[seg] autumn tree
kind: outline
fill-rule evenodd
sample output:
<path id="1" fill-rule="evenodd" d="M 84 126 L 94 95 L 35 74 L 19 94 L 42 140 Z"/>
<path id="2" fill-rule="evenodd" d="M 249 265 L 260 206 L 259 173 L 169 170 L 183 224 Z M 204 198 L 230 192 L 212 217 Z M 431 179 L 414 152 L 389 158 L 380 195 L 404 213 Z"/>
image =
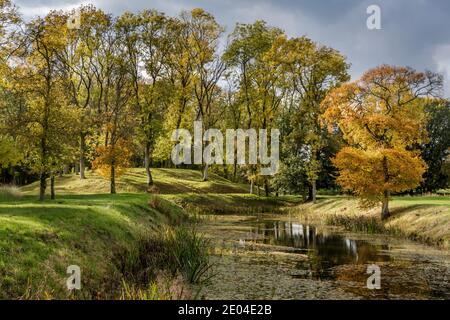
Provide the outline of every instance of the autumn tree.
<path id="1" fill-rule="evenodd" d="M 194 9 L 190 11 L 184 11 L 177 18 L 166 19 L 166 37 L 169 38 L 164 70 L 166 74 L 160 83 L 166 91 L 166 97 L 160 96 L 160 102 L 167 106 L 164 116 L 162 131 L 157 143 L 157 157 L 161 160 L 165 160 L 170 154 L 170 149 L 173 145 L 166 142 L 171 139 L 172 130 L 182 128 L 192 128 L 193 121 L 198 120 L 204 121 L 204 130 L 215 124 L 218 119 L 217 111 L 220 107 L 217 102 L 220 95 L 219 81 L 224 70 L 224 65 L 217 53 L 219 41 L 223 29 L 215 20 L 213 16 L 201 9 Z M 203 180 L 207 180 L 208 167 L 205 163 L 203 167 Z"/>
<path id="2" fill-rule="evenodd" d="M 14 36 L 16 30 L 21 21 L 21 19 L 17 9 L 14 5 L 10 0 L 0 0 L 0 48 L 2 55 L 2 59 L 7 58 L 10 52 L 4 50 L 11 49 L 10 43 L 11 43 L 12 38 L 10 37 Z"/>
<path id="3" fill-rule="evenodd" d="M 159 135 L 165 100 L 164 94 L 169 93 L 166 86 L 168 75 L 167 67 L 168 63 L 170 43 L 168 36 L 168 18 L 162 13 L 152 10 L 146 10 L 138 14 L 125 13 L 119 18 L 116 26 L 119 34 L 123 39 L 126 50 L 127 58 L 130 67 L 129 71 L 131 76 L 133 92 L 132 102 L 135 107 L 139 117 L 138 140 L 143 147 L 144 155 L 144 165 L 147 177 L 147 186 L 151 186 L 153 182 L 150 166 L 156 140 Z"/>
<path id="4" fill-rule="evenodd" d="M 72 134 L 73 115 L 69 107 L 69 103 L 63 94 L 63 87 L 61 65 L 57 57 L 64 44 L 65 33 L 60 27 L 65 19 L 62 15 L 56 12 L 52 12 L 44 18 L 39 18 L 27 24 L 26 31 L 21 40 L 24 46 L 15 52 L 14 63 L 9 65 L 8 89 L 17 96 L 22 96 L 25 101 L 20 117 L 21 126 L 17 132 L 19 140 L 23 147 L 26 156 L 24 161 L 35 172 L 39 174 L 40 185 L 39 200 L 44 200 L 48 177 L 51 181 L 51 194 L 54 199 L 54 180 L 55 172 L 60 168 L 63 155 L 71 151 L 68 139 Z"/>
<path id="5" fill-rule="evenodd" d="M 100 92 L 102 84 L 98 82 L 96 76 L 102 66 L 98 64 L 97 55 L 100 44 L 100 40 L 103 39 L 101 35 L 106 29 L 111 19 L 102 11 L 97 9 L 91 5 L 87 5 L 73 10 L 67 14 L 62 14 L 65 18 L 64 23 L 68 19 L 69 15 L 80 14 L 80 18 L 82 22 L 78 28 L 68 29 L 65 23 L 60 26 L 61 30 L 67 29 L 66 33 L 65 43 L 63 49 L 58 52 L 58 58 L 61 63 L 65 82 L 64 91 L 70 99 L 70 103 L 78 115 L 74 124 L 79 132 L 77 133 L 79 150 L 79 171 L 80 179 L 85 179 L 85 173 L 87 153 L 87 139 L 94 134 L 93 129 L 96 123 L 95 113 L 99 111 L 98 106 L 102 98 Z"/>
<path id="6" fill-rule="evenodd" d="M 378 203 L 382 205 L 381 216 L 383 220 L 389 217 L 389 200 L 392 192 L 399 192 L 417 187 L 421 181 L 426 168 L 425 162 L 420 158 L 419 153 L 411 148 L 415 144 L 426 140 L 426 117 L 424 111 L 424 106 L 428 99 L 439 92 L 442 82 L 441 77 L 430 72 L 418 72 L 410 68 L 382 65 L 365 73 L 360 80 L 345 84 L 331 91 L 327 96 L 322 105 L 325 111 L 324 118 L 331 127 L 334 123 L 340 129 L 349 145 L 341 150 L 336 156 L 333 162 L 339 170 L 338 182 L 345 190 L 350 190 L 360 197 L 365 204 L 372 205 Z"/>
<path id="7" fill-rule="evenodd" d="M 257 21 L 252 24 L 237 24 L 229 39 L 229 43 L 224 53 L 223 58 L 235 74 L 239 93 L 239 99 L 242 107 L 245 111 L 241 120 L 244 128 L 263 129 L 269 130 L 273 128 L 275 119 L 285 92 L 281 84 L 283 76 L 280 68 L 281 64 L 276 57 L 276 52 L 271 50 L 274 44 L 285 35 L 282 30 L 269 26 L 263 21 Z M 265 194 L 269 195 L 269 184 L 267 176 L 259 177 L 258 168 L 254 165 L 248 165 L 247 170 L 247 177 L 250 182 L 250 192 L 253 192 L 254 183 L 260 181 L 264 184 Z"/>
<path id="8" fill-rule="evenodd" d="M 8 64 L 11 52 L 15 47 L 11 44 L 13 35 L 12 30 L 20 23 L 20 18 L 16 9 L 10 0 L 0 0 L 0 86 L 0 167 L 7 167 L 16 164 L 21 158 L 16 141 L 14 132 L 11 132 L 11 128 L 14 124 L 9 122 L 12 118 L 10 115 L 11 109 L 20 105 L 15 99 L 14 93 L 7 88 L 6 80 L 9 69 Z"/>
<path id="9" fill-rule="evenodd" d="M 126 46 L 125 41 L 116 30 L 115 20 L 110 20 L 106 26 L 105 31 L 101 36 L 100 46 L 97 51 L 95 64 L 99 67 L 96 73 L 97 80 L 101 86 L 102 92 L 101 98 L 99 102 L 101 117 L 100 121 L 102 130 L 99 139 L 103 141 L 102 145 L 98 145 L 96 152 L 97 156 L 93 163 L 93 168 L 99 169 L 100 173 L 109 172 L 104 176 L 110 179 L 110 193 L 116 194 L 116 178 L 119 173 L 123 173 L 124 169 L 129 166 L 130 147 L 132 144 L 133 129 L 136 125 L 136 114 L 134 111 L 132 103 L 133 90 L 132 77 L 129 71 L 130 64 L 126 54 Z"/>
<path id="10" fill-rule="evenodd" d="M 280 38 L 273 49 L 274 55 L 282 65 L 282 71 L 286 77 L 285 82 L 289 97 L 288 104 L 290 111 L 287 125 L 289 129 L 285 136 L 288 157 L 297 157 L 302 159 L 289 161 L 302 162 L 309 186 L 309 200 L 315 202 L 317 181 L 323 168 L 323 155 L 330 143 L 335 143 L 321 123 L 320 119 L 322 112 L 320 105 L 328 91 L 349 79 L 347 71 L 349 67 L 344 58 L 339 52 L 332 48 L 318 44 L 305 36 L 297 38 Z"/>
<path id="11" fill-rule="evenodd" d="M 195 100 L 195 121 L 201 121 L 204 130 L 214 127 L 219 119 L 221 112 L 214 111 L 215 106 L 220 108 L 216 102 L 220 91 L 218 84 L 225 70 L 225 64 L 218 53 L 218 48 L 220 39 L 224 30 L 216 21 L 214 17 L 210 14 L 201 9 L 194 9 L 188 14 L 184 14 L 184 18 L 188 23 L 190 30 L 191 39 L 190 37 L 191 48 L 190 52 L 194 67 L 193 71 L 195 76 L 193 83 Z M 203 163 L 202 180 L 207 182 L 209 163 Z"/>
<path id="12" fill-rule="evenodd" d="M 23 158 L 20 146 L 17 140 L 17 137 L 19 129 L 18 123 L 20 123 L 19 117 L 23 113 L 19 110 L 22 106 L 19 101 L 16 100 L 12 92 L 8 90 L 4 87 L 0 87 L 0 169 L 11 167 L 19 163 Z"/>

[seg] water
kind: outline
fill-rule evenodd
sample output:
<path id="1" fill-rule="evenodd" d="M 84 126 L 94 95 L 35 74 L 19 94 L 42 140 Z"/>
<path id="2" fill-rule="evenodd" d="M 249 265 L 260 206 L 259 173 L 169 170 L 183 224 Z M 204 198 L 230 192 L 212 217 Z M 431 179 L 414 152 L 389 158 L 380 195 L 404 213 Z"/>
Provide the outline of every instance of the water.
<path id="1" fill-rule="evenodd" d="M 213 257 L 215 277 L 203 290 L 204 298 L 227 299 L 391 299 L 450 299 L 450 256 L 449 252 L 409 241 L 381 235 L 368 235 L 345 232 L 338 228 L 305 224 L 285 217 L 260 217 L 218 216 L 203 226 L 203 232 L 212 239 L 216 249 Z M 367 288 L 367 267 L 374 264 L 379 266 L 381 271 L 381 289 L 371 290 Z"/>

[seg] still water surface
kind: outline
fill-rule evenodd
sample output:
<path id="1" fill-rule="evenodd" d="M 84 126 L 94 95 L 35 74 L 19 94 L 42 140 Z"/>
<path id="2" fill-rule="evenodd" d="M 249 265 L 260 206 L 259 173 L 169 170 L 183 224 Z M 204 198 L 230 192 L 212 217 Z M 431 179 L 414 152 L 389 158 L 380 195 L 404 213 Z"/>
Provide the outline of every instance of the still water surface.
<path id="1" fill-rule="evenodd" d="M 338 228 L 305 224 L 288 217 L 258 216 L 247 217 L 237 216 L 215 216 L 201 228 L 214 243 L 215 253 L 213 257 L 215 277 L 202 290 L 204 298 L 227 299 L 424 299 L 450 299 L 450 254 L 448 250 L 442 250 L 410 241 L 382 235 L 368 235 L 344 232 Z M 367 267 L 373 264 L 379 266 L 381 271 L 381 289 L 371 290 L 367 288 Z"/>

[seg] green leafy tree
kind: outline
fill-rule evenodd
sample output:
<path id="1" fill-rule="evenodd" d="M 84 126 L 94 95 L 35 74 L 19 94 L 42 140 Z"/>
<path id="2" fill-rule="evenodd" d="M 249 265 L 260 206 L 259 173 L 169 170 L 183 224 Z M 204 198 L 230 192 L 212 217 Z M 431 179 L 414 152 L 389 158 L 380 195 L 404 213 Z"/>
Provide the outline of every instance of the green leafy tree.
<path id="1" fill-rule="evenodd" d="M 446 100 L 429 103 L 425 108 L 425 111 L 428 117 L 427 130 L 429 142 L 420 146 L 422 159 L 426 162 L 428 168 L 424 176 L 425 180 L 421 183 L 420 188 L 423 191 L 435 191 L 439 189 L 444 189 L 450 187 L 450 175 L 445 169 L 446 161 L 450 154 L 450 102 Z"/>

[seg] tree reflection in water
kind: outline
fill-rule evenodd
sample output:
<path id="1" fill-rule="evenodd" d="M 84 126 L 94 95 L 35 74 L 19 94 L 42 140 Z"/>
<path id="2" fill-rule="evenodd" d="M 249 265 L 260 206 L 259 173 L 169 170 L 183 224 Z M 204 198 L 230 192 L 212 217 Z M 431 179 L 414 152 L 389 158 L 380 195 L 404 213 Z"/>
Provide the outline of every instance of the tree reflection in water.
<path id="1" fill-rule="evenodd" d="M 265 221 L 261 222 L 256 222 L 252 228 L 252 234 L 259 235 L 251 240 L 267 244 L 295 248 L 297 252 L 307 254 L 309 258 L 307 262 L 299 262 L 299 268 L 304 269 L 306 266 L 309 272 L 304 276 L 321 279 L 327 279 L 334 278 L 334 273 L 329 269 L 341 265 L 347 265 L 351 264 L 358 265 L 389 261 L 391 257 L 383 252 L 390 250 L 388 245 L 374 245 L 362 240 L 351 239 L 339 234 L 330 234 L 318 232 L 316 227 L 309 225 L 284 221 Z"/>

